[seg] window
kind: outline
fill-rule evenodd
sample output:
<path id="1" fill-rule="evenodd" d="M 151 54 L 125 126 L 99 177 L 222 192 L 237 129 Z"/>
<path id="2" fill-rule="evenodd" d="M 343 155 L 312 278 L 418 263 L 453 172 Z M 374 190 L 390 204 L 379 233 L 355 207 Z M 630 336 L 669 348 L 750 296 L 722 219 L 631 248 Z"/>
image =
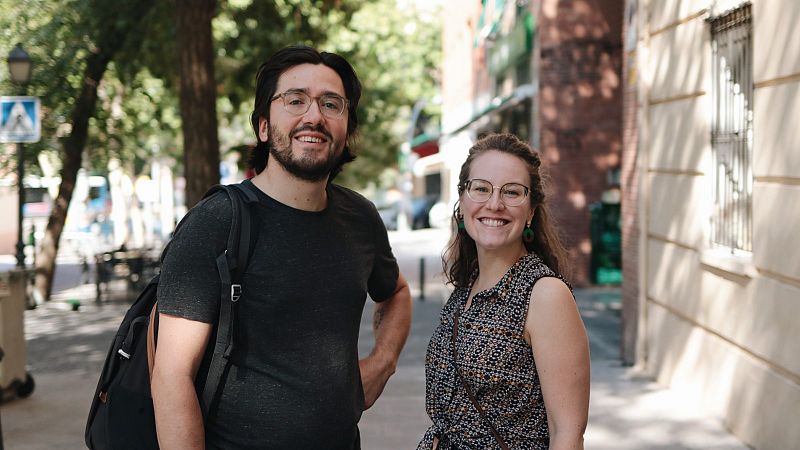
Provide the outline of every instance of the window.
<path id="1" fill-rule="evenodd" d="M 711 219 L 711 247 L 722 248 L 732 253 L 752 251 L 752 198 L 753 178 L 752 173 L 753 109 L 752 46 L 751 4 L 747 4 L 710 19 L 712 57 L 712 122 L 711 133 L 714 186 L 714 207 Z"/>

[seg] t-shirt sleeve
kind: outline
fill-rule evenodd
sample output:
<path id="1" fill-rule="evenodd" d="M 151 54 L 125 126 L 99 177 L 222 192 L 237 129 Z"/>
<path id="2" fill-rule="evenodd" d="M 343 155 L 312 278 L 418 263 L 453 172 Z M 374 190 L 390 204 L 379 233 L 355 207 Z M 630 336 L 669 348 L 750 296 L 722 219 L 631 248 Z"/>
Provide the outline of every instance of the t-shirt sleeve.
<path id="1" fill-rule="evenodd" d="M 386 300 L 393 294 L 397 285 L 399 274 L 399 268 L 390 245 L 387 231 L 373 203 L 369 203 L 368 213 L 371 215 L 371 224 L 373 228 L 375 237 L 375 246 L 376 252 L 371 273 L 368 282 L 368 291 L 370 296 L 374 301 L 379 302 Z"/>
<path id="2" fill-rule="evenodd" d="M 225 250 L 231 223 L 232 209 L 230 200 L 223 192 L 192 208 L 178 227 L 163 256 L 161 271 L 157 293 L 159 312 L 213 324 L 218 319 L 221 287 L 221 283 L 215 259 Z"/>

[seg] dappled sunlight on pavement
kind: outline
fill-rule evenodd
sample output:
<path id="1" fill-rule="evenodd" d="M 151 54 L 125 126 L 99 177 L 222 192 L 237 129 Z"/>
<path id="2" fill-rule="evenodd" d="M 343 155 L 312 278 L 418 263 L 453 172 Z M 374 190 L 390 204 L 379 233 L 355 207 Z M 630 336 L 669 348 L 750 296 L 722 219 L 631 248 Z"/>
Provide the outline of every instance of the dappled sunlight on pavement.
<path id="1" fill-rule="evenodd" d="M 119 285 L 112 301 L 95 304 L 95 285 L 87 284 L 56 292 L 53 301 L 25 313 L 28 364 L 37 386 L 30 398 L 12 400 L 3 404 L 0 417 L 6 450 L 83 449 L 83 431 L 91 400 L 110 341 L 130 303 Z M 585 448 L 594 450 L 629 449 L 704 449 L 735 450 L 747 448 L 727 432 L 718 420 L 684 406 L 681 394 L 660 387 L 633 369 L 622 367 L 619 359 L 620 325 L 619 288 L 591 288 L 574 291 L 589 334 L 592 363 L 592 385 L 589 422 Z M 411 335 L 398 363 L 397 371 L 376 404 L 363 415 L 360 426 L 364 450 L 392 450 L 413 449 L 430 423 L 424 408 L 424 359 L 428 341 L 439 319 L 440 310 L 449 293 L 441 278 L 441 252 L 449 236 L 447 230 L 419 230 L 411 232 L 390 232 L 390 239 L 399 264 L 409 281 L 415 300 Z M 372 302 L 368 300 L 362 320 L 359 353 L 365 357 L 372 348 L 371 318 Z M 426 301 L 419 301 L 421 275 L 424 280 Z M 69 300 L 78 300 L 81 304 L 77 311 L 71 311 Z M 425 260 L 425 273 L 420 275 L 420 258 Z"/>

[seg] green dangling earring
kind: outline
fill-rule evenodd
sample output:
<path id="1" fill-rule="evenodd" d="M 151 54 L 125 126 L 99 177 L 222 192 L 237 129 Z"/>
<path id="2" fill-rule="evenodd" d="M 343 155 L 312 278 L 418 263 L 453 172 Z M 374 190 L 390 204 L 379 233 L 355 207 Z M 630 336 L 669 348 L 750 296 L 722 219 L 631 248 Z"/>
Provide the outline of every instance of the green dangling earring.
<path id="1" fill-rule="evenodd" d="M 457 202 L 454 208 L 454 213 L 457 224 L 457 228 L 459 232 L 463 231 L 465 230 L 464 217 L 460 210 L 460 202 L 461 201 Z"/>
<path id="2" fill-rule="evenodd" d="M 533 242 L 534 238 L 534 232 L 530 227 L 530 222 L 527 222 L 525 228 L 522 233 L 522 237 L 524 242 L 529 244 Z"/>

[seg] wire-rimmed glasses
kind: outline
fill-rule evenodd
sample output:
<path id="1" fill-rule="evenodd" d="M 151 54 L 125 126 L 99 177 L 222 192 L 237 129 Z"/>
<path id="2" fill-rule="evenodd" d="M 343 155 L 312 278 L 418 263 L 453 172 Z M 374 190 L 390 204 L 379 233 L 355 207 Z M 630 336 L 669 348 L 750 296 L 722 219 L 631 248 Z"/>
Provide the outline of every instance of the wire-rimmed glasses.
<path id="1" fill-rule="evenodd" d="M 284 109 L 289 113 L 296 116 L 305 114 L 310 108 L 313 100 L 317 102 L 320 112 L 325 116 L 331 118 L 337 118 L 341 117 L 347 106 L 349 101 L 343 97 L 333 93 L 327 93 L 317 97 L 313 97 L 300 90 L 290 90 L 274 96 L 271 101 L 281 98 L 283 102 Z"/>
<path id="2" fill-rule="evenodd" d="M 490 181 L 474 178 L 466 181 L 464 185 L 466 193 L 470 199 L 477 203 L 484 203 L 488 201 L 493 194 L 495 189 L 499 189 L 501 201 L 507 206 L 518 206 L 524 203 L 529 193 L 529 188 L 519 183 L 507 183 L 501 186 L 494 186 Z"/>

